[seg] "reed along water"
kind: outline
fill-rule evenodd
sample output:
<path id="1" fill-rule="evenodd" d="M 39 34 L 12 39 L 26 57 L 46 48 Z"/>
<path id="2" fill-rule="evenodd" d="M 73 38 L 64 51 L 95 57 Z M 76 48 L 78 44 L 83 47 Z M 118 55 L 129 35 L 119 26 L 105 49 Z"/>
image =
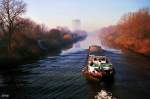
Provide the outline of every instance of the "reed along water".
<path id="1" fill-rule="evenodd" d="M 90 82 L 85 79 L 81 72 L 86 63 L 88 51 L 81 48 L 73 48 L 62 53 L 62 54 L 54 56 L 50 56 L 37 61 L 33 63 L 24 65 L 16 66 L 14 68 L 6 69 L 0 69 L 0 99 L 5 99 L 9 98 L 14 99 L 94 99 L 94 96 L 102 89 L 104 89 L 111 92 L 116 98 L 121 99 L 150 99 L 150 59 L 140 55 L 130 52 L 123 52 L 116 50 L 105 50 L 100 54 L 110 57 L 112 63 L 116 71 L 115 77 L 113 82 Z M 80 46 L 85 43 L 82 42 Z"/>

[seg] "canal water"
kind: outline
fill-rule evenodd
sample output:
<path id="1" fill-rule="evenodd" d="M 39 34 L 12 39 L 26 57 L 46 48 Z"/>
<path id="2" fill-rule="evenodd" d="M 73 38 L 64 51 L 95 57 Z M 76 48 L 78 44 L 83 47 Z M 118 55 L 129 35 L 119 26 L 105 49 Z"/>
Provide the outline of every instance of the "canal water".
<path id="1" fill-rule="evenodd" d="M 150 59 L 130 52 L 123 52 L 119 50 L 111 49 L 105 49 L 102 54 L 110 57 L 112 63 L 116 71 L 115 78 L 114 76 L 114 81 L 109 83 L 105 82 L 100 82 L 98 83 L 94 82 L 90 82 L 85 79 L 81 72 L 86 63 L 87 56 L 88 52 L 85 48 L 92 42 L 100 44 L 99 41 L 92 41 L 92 35 L 84 41 L 78 44 L 73 48 L 69 50 L 63 52 L 59 55 L 53 56 L 49 56 L 37 61 L 30 64 L 15 66 L 9 69 L 0 69 L 0 99 L 5 99 L 9 98 L 14 99 L 94 99 L 94 97 L 102 88 L 112 93 L 116 98 L 121 99 L 150 99 Z"/>

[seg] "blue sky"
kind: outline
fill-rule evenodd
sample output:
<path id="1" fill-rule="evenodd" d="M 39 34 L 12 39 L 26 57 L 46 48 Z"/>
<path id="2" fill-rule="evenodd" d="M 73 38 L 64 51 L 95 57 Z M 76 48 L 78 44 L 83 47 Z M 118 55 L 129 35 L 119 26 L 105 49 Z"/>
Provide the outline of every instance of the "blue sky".
<path id="1" fill-rule="evenodd" d="M 124 14 L 133 11 L 137 11 L 139 8 L 148 7 L 150 8 L 150 0 L 25 0 L 23 1 L 27 3 L 27 11 L 25 15 L 25 17 L 31 18 L 33 20 L 39 23 L 42 23 L 47 25 L 48 27 L 53 28 L 57 26 L 66 26 L 70 28 L 71 30 L 72 24 L 72 20 L 75 19 L 80 19 L 82 24 L 82 29 L 84 29 L 88 31 L 93 31 L 98 29 L 104 26 L 115 24 L 119 21 L 120 17 Z"/>

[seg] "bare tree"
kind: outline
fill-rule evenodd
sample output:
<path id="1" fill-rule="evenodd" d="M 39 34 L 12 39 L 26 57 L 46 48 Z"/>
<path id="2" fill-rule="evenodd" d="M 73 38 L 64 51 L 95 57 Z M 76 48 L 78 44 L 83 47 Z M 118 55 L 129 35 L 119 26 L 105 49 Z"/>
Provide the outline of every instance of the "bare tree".
<path id="1" fill-rule="evenodd" d="M 10 56 L 11 50 L 11 48 L 12 36 L 15 31 L 15 30 L 17 27 L 18 26 L 17 21 L 20 16 L 24 13 L 25 13 L 26 9 L 26 5 L 23 1 L 19 0 L 0 0 L 0 31 L 2 31 L 3 35 L 5 35 L 7 39 L 7 49 Z"/>

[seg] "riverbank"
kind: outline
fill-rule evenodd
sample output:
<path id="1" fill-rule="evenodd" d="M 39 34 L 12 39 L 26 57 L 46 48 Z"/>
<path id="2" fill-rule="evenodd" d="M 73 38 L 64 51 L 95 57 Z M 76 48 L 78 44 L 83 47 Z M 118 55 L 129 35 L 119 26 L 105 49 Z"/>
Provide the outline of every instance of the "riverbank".
<path id="1" fill-rule="evenodd" d="M 106 44 L 107 45 L 116 46 L 122 49 L 126 49 L 139 54 L 150 57 L 150 13 L 149 9 L 144 8 L 139 10 L 135 12 L 130 12 L 122 16 L 120 21 L 115 25 L 109 26 L 101 29 L 99 35 L 102 40 L 102 42 L 105 42 Z"/>
<path id="2" fill-rule="evenodd" d="M 136 51 L 132 49 L 128 48 L 118 45 L 112 44 L 113 43 L 109 44 L 111 43 L 106 43 L 106 42 L 105 40 L 105 44 L 102 45 L 106 46 L 111 49 L 115 49 L 120 50 L 124 52 L 128 51 L 134 53 L 138 55 L 140 55 L 144 57 L 150 58 L 150 54 L 142 53 Z"/>
<path id="3" fill-rule="evenodd" d="M 41 57 L 48 55 L 49 53 L 58 52 L 60 53 L 63 49 L 70 48 L 70 46 L 74 43 L 83 39 L 87 36 L 85 31 L 72 31 L 67 28 L 62 27 L 58 27 L 54 29 L 50 27 L 45 26 L 44 24 L 40 24 L 28 18 L 26 18 L 22 16 L 26 11 L 26 5 L 27 4 L 22 1 L 11 0 L 8 2 L 5 0 L 2 1 L 4 2 L 0 4 L 0 10 L 1 8 L 0 15 L 0 23 L 1 21 L 0 28 L 0 66 L 7 65 L 18 64 L 38 59 Z"/>
<path id="4" fill-rule="evenodd" d="M 13 41 L 11 53 L 8 53 L 7 49 L 8 48 L 4 46 L 0 46 L 0 66 L 8 66 L 24 64 L 32 62 L 44 57 L 48 56 L 49 55 L 57 55 L 61 53 L 61 51 L 66 50 L 72 48 L 73 44 L 77 42 L 85 39 L 86 38 L 86 34 L 81 36 L 76 33 L 71 33 L 67 31 L 61 31 L 56 29 L 52 29 L 46 34 L 43 33 L 41 37 L 39 39 L 38 37 L 33 39 L 34 38 L 20 36 L 19 39 L 20 40 L 16 39 Z M 0 42 L 1 43 L 4 41 L 2 40 L 1 40 L 2 42 Z"/>
<path id="5" fill-rule="evenodd" d="M 125 48 L 122 47 L 121 49 L 124 50 L 128 50 L 129 51 L 137 54 L 145 57 L 150 58 L 150 54 L 146 53 L 141 53 L 134 50 L 133 49 Z"/>

